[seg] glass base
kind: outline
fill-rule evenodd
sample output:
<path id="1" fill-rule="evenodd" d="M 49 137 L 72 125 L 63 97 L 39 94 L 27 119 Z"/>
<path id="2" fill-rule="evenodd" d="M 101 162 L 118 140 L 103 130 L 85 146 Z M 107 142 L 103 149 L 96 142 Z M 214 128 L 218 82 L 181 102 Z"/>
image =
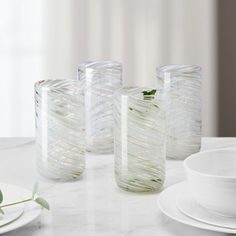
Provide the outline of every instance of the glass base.
<path id="1" fill-rule="evenodd" d="M 135 192 L 158 192 L 162 191 L 164 182 L 164 179 L 159 179 L 145 180 L 129 179 L 129 180 L 116 177 L 116 182 L 118 186 L 122 189 L 126 191 Z M 147 183 L 148 181 L 148 185 Z"/>
<path id="2" fill-rule="evenodd" d="M 48 179 L 64 182 L 69 181 L 75 181 L 81 179 L 83 171 L 84 171 L 85 167 L 81 167 L 81 169 L 76 170 L 78 171 L 74 171 L 68 172 L 70 171 L 65 172 L 65 170 L 62 174 L 61 170 L 51 170 L 43 165 L 43 164 L 38 162 L 37 164 L 37 168 L 40 175 Z"/>

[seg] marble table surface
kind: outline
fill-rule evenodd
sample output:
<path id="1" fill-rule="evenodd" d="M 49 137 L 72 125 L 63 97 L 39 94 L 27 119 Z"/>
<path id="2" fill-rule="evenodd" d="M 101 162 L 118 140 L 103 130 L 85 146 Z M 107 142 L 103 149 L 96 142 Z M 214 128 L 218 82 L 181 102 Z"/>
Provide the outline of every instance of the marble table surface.
<path id="1" fill-rule="evenodd" d="M 130 193 L 119 189 L 114 181 L 113 164 L 113 155 L 94 155 L 88 154 L 86 162 L 86 169 L 82 178 L 75 182 L 55 182 L 44 179 L 38 175 L 35 166 L 35 146 L 34 139 L 30 138 L 0 138 L 0 157 L 1 161 L 0 170 L 0 182 L 4 182 L 21 186 L 26 188 L 31 189 L 35 181 L 39 182 L 40 195 L 46 198 L 50 203 L 51 207 L 51 211 L 43 211 L 40 217 L 31 223 L 19 229 L 5 234 L 11 236 L 63 236 L 68 235 L 72 236 L 76 235 L 89 236 L 130 236 L 164 236 L 179 235 L 183 236 L 196 235 L 222 235 L 224 234 L 194 228 L 174 221 L 163 215 L 157 207 L 158 194 L 144 194 Z M 167 161 L 167 176 L 165 187 L 172 185 L 185 179 L 182 163 L 182 161 Z M 236 138 L 202 138 L 202 150 L 219 148 L 236 147 Z"/>

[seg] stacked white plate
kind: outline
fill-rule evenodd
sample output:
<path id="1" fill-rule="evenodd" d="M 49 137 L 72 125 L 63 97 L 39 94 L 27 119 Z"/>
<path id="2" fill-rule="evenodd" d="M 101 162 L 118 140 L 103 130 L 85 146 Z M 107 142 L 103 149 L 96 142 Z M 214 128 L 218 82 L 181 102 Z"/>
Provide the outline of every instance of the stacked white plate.
<path id="1" fill-rule="evenodd" d="M 30 202 L 15 205 L 4 208 L 3 209 L 5 214 L 4 215 L 0 215 L 0 234 L 1 234 L 14 230 L 27 224 L 32 221 L 38 217 L 41 211 L 41 207 L 36 204 L 35 203 L 30 201 Z M 25 189 L 15 186 L 7 184 L 1 183 L 0 184 L 0 188 L 3 194 L 4 199 L 1 205 L 3 205 L 11 203 L 16 202 L 30 198 L 32 194 L 31 192 Z"/>
<path id="2" fill-rule="evenodd" d="M 176 184 L 164 190 L 161 194 L 158 200 L 158 204 L 160 209 L 164 214 L 173 219 L 180 222 L 195 227 L 220 232 L 236 234 L 236 206 L 235 202 L 236 196 L 236 149 L 223 149 L 197 153 L 191 156 L 184 161 L 184 165 L 187 177 L 187 181 Z"/>

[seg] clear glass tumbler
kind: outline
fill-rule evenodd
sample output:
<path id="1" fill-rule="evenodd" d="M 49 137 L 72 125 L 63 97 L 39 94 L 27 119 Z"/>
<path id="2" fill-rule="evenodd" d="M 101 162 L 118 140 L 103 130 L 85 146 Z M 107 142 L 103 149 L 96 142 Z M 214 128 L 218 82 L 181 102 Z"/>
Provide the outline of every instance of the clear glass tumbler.
<path id="1" fill-rule="evenodd" d="M 165 112 L 162 105 L 162 96 L 153 88 L 124 87 L 120 89 L 115 93 L 114 104 L 114 115 L 115 123 L 114 128 L 115 148 L 114 152 L 115 156 L 115 176 L 117 184 L 121 188 L 129 191 L 140 192 L 157 191 L 161 190 L 165 179 L 166 138 Z"/>
<path id="2" fill-rule="evenodd" d="M 73 180 L 79 178 L 85 167 L 85 144 L 84 105 L 84 98 L 83 91 L 78 80 L 44 80 L 36 83 L 35 86 L 35 98 L 36 120 L 36 132 L 37 154 L 37 166 L 39 173 L 51 179 L 64 180 Z"/>
<path id="3" fill-rule="evenodd" d="M 114 144 L 113 139 L 113 128 L 114 124 L 113 117 L 113 96 L 116 89 L 120 88 L 122 81 L 122 66 L 119 62 L 107 61 L 92 61 L 79 65 L 78 72 L 78 79 L 83 82 L 85 90 L 85 102 L 86 130 L 86 147 L 88 151 L 99 153 L 112 153 Z"/>
<path id="4" fill-rule="evenodd" d="M 199 152 L 201 145 L 201 83 L 202 85 L 201 67 L 193 65 L 166 65 L 157 69 L 158 87 L 159 89 L 163 89 L 163 93 L 165 94 L 167 113 L 167 157 L 173 159 L 183 159 L 194 153 Z"/>

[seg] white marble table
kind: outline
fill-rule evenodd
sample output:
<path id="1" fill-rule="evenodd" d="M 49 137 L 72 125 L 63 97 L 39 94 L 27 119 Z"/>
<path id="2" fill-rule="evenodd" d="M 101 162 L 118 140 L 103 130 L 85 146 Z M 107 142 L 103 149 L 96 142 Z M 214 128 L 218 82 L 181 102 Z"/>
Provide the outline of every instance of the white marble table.
<path id="1" fill-rule="evenodd" d="M 164 216 L 157 207 L 158 194 L 139 194 L 126 192 L 119 189 L 115 184 L 113 172 L 113 155 L 88 155 L 86 170 L 81 180 L 74 182 L 60 183 L 47 180 L 38 177 L 35 168 L 35 145 L 32 138 L 0 138 L 0 157 L 1 161 L 0 170 L 0 182 L 5 182 L 31 189 L 35 179 L 39 181 L 41 194 L 49 201 L 52 208 L 50 212 L 44 211 L 38 219 L 28 225 L 17 230 L 8 233 L 5 235 L 30 236 L 55 236 L 72 236 L 76 235 L 89 236 L 111 236 L 116 235 L 131 236 L 162 236 L 179 235 L 183 236 L 196 235 L 223 235 L 223 234 L 197 229 L 174 221 Z M 167 179 L 165 185 L 166 187 L 185 179 L 181 161 L 167 161 Z M 202 141 L 202 150 L 218 148 L 236 147 L 236 138 L 204 138 Z"/>

